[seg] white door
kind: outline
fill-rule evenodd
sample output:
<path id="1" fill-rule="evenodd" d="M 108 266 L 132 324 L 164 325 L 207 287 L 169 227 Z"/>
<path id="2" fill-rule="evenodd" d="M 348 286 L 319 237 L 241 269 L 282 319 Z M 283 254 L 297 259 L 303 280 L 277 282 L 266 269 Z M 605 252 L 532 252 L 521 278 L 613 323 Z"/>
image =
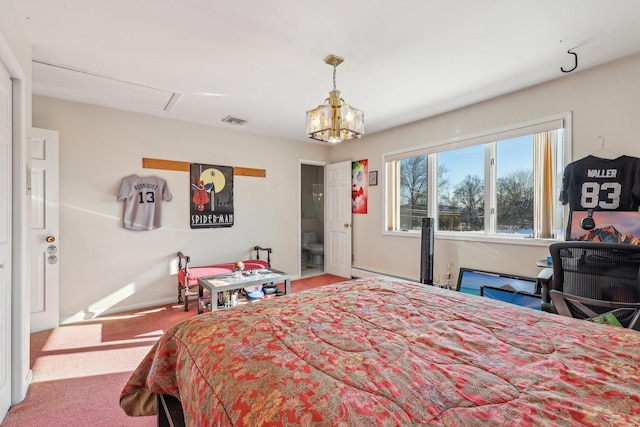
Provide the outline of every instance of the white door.
<path id="1" fill-rule="evenodd" d="M 325 187 L 327 195 L 325 205 L 325 272 L 331 274 L 347 278 L 351 278 L 352 238 L 351 226 L 352 222 L 351 185 L 352 162 L 348 161 L 329 165 L 325 167 Z"/>
<path id="2" fill-rule="evenodd" d="M 49 130 L 33 128 L 31 134 L 30 142 L 32 163 L 31 174 L 31 186 L 32 190 L 31 207 L 31 314 L 31 333 L 54 328 L 59 325 L 59 260 L 60 256 L 59 237 L 59 179 L 58 175 L 59 153 L 58 132 Z"/>
<path id="3" fill-rule="evenodd" d="M 11 233 L 12 217 L 11 213 L 12 205 L 12 196 L 11 192 L 12 184 L 12 136 L 11 119 L 12 103 L 11 81 L 7 71 L 0 62 L 0 422 L 4 418 L 11 404 L 11 321 L 12 317 L 11 302 L 11 286 L 12 246 Z"/>

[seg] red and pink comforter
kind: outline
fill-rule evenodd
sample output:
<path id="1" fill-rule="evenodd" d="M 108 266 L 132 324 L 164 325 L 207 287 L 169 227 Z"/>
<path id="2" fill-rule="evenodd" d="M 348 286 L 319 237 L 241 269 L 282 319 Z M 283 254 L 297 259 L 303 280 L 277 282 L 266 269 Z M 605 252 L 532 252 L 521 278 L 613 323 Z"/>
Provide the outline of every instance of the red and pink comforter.
<path id="1" fill-rule="evenodd" d="M 132 375 L 121 395 L 120 404 L 129 415 L 150 415 L 155 409 L 153 393 L 171 394 L 181 400 L 187 425 L 270 426 L 413 426 L 432 425 L 457 426 L 571 426 L 576 425 L 599 426 L 640 425 L 640 332 L 571 319 L 479 297 L 389 278 L 355 280 L 227 310 L 204 314 L 176 325 L 162 337 Z"/>

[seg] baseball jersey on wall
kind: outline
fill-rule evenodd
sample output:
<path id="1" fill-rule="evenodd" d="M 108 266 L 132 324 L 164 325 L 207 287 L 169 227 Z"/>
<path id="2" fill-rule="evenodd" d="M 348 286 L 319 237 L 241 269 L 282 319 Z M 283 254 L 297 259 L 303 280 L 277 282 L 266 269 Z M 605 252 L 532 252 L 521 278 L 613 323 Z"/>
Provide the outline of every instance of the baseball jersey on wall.
<path id="1" fill-rule="evenodd" d="M 118 202 L 125 202 L 123 214 L 123 226 L 128 229 L 139 231 L 149 230 L 159 228 L 161 224 L 162 201 L 172 201 L 172 195 L 165 180 L 155 176 L 142 177 L 137 175 L 130 175 L 123 179 L 117 198 Z"/>
<path id="2" fill-rule="evenodd" d="M 560 201 L 564 204 L 569 203 L 570 211 L 603 210 L 637 211 L 640 204 L 640 158 L 623 155 L 615 159 L 606 159 L 590 155 L 571 163 L 565 167 Z"/>

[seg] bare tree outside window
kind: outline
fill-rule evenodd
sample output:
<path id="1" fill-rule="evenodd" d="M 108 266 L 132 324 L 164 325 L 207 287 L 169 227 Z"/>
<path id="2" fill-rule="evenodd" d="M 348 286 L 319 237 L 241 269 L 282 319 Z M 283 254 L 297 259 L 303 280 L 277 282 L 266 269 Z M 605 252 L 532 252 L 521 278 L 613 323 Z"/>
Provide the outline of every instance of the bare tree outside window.
<path id="1" fill-rule="evenodd" d="M 428 173 L 428 164 L 426 155 L 422 155 L 401 160 L 400 165 L 401 169 L 400 176 L 401 191 L 402 201 L 400 210 L 401 216 L 401 224 L 404 230 L 421 229 L 422 218 L 428 216 Z M 450 181 L 446 176 L 447 168 L 442 165 L 438 167 L 438 196 L 441 204 L 450 202 L 449 191 Z M 456 221 L 456 228 L 460 222 Z"/>
<path id="2" fill-rule="evenodd" d="M 466 175 L 477 176 L 484 176 L 484 147 L 480 145 L 437 153 L 439 166 L 438 175 L 438 230 L 447 231 L 474 231 L 478 228 L 470 225 L 471 217 L 478 218 L 478 214 L 471 214 L 466 207 L 469 203 L 463 200 L 461 187 Z"/>
<path id="3" fill-rule="evenodd" d="M 417 229 L 421 228 L 421 218 L 427 216 L 427 155 L 422 155 L 401 160 L 400 165 L 401 205 L 400 209 L 401 221 L 401 227 L 406 230 Z"/>
<path id="4" fill-rule="evenodd" d="M 534 140 L 533 135 L 525 135 L 525 136 L 499 141 L 496 146 L 496 168 L 496 194 L 497 198 L 496 219 L 497 233 L 510 233 L 531 236 L 533 232 L 534 202 Z"/>
<path id="5" fill-rule="evenodd" d="M 447 205 L 451 203 L 451 199 L 449 191 L 451 185 L 450 180 L 447 176 L 448 168 L 444 165 L 438 165 L 438 186 L 437 184 L 438 191 L 438 201 L 440 206 Z"/>
<path id="6" fill-rule="evenodd" d="M 460 213 L 462 226 L 464 230 L 473 231 L 484 230 L 484 182 L 480 177 L 476 176 L 466 175 L 464 179 L 454 188 L 453 199 L 456 205 L 462 208 Z"/>
<path id="7" fill-rule="evenodd" d="M 497 207 L 498 231 L 515 232 L 527 229 L 532 229 L 533 225 L 533 205 L 534 201 L 533 170 L 525 170 L 521 169 L 497 180 Z"/>
<path id="8" fill-rule="evenodd" d="M 438 182 L 437 186 L 438 190 L 438 230 L 455 231 L 460 231 L 461 225 L 459 212 L 450 194 L 451 182 L 448 172 L 449 172 L 449 168 L 442 164 L 438 164 Z"/>

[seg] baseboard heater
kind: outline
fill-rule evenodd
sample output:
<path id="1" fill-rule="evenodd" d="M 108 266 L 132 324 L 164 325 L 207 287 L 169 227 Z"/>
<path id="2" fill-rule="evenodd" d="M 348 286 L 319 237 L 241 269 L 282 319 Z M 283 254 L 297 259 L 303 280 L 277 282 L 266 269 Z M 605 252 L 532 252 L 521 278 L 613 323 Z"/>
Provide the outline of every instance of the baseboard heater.
<path id="1" fill-rule="evenodd" d="M 369 278 L 379 276 L 383 276 L 395 278 L 405 280 L 412 281 L 416 281 L 416 279 L 413 279 L 385 273 L 358 267 L 352 267 L 351 274 L 352 278 Z"/>

